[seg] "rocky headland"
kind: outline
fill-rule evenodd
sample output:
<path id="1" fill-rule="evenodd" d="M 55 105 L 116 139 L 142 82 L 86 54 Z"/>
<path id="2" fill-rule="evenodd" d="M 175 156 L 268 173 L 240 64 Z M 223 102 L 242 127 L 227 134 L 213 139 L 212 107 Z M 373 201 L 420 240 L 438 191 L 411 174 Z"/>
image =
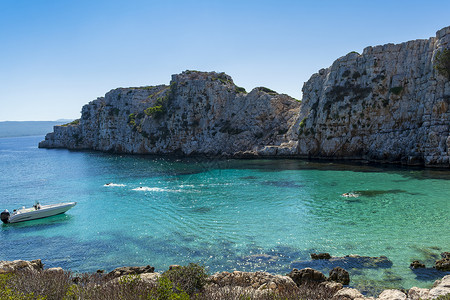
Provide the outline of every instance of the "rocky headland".
<path id="1" fill-rule="evenodd" d="M 267 88 L 255 88 L 249 93 L 234 84 L 230 76 L 223 73 L 190 71 L 186 71 L 173 77 L 169 86 L 165 85 L 134 88 L 121 88 L 110 91 L 103 97 L 93 101 L 83 107 L 81 119 L 73 124 L 55 127 L 54 132 L 47 135 L 45 140 L 38 145 L 45 148 L 90 149 L 120 153 L 144 154 L 207 155 L 237 155 L 251 151 L 255 153 L 265 151 L 265 147 L 275 145 L 279 147 L 292 139 L 289 130 L 295 123 L 301 103 L 286 95 L 279 94 Z"/>
<path id="2" fill-rule="evenodd" d="M 336 60 L 331 66 L 316 73 L 304 84 L 302 102 L 264 87 L 255 88 L 250 93 L 235 85 L 231 77 L 223 73 L 188 71 L 173 76 L 170 85 L 165 85 L 115 89 L 82 107 L 82 118 L 64 126 L 56 126 L 38 146 L 44 148 L 89 149 L 119 153 L 224 156 L 244 157 L 249 156 L 294 157 L 328 159 L 348 159 L 450 168 L 450 67 L 448 61 L 438 60 L 450 45 L 450 26 L 439 30 L 433 38 L 365 48 L 362 54 L 353 52 Z"/>

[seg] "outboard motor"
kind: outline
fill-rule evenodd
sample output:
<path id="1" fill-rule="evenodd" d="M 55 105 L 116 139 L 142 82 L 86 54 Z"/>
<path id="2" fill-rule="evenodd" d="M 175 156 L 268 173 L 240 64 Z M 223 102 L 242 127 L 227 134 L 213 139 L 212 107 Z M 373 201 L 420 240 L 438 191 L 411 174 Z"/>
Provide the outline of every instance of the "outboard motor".
<path id="1" fill-rule="evenodd" d="M 9 223 L 9 219 L 10 215 L 9 211 L 6 209 L 0 214 L 0 218 L 2 222 L 6 224 L 7 223 Z"/>

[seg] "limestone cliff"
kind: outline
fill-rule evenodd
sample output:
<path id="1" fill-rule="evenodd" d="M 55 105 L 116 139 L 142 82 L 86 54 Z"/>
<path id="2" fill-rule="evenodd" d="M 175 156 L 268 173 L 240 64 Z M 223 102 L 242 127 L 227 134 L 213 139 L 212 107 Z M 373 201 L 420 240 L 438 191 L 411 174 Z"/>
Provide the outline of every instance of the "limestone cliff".
<path id="1" fill-rule="evenodd" d="M 437 32 L 436 36 L 427 40 L 417 40 L 399 44 L 391 44 L 365 48 L 362 54 L 353 52 L 335 61 L 332 66 L 313 75 L 303 86 L 303 100 L 299 118 L 294 127 L 298 134 L 298 154 L 305 157 L 366 159 L 371 161 L 396 162 L 413 165 L 420 165 L 449 167 L 450 147 L 449 127 L 450 123 L 450 79 L 438 73 L 434 68 L 436 55 L 441 51 L 450 47 L 450 26 Z"/>
<path id="2" fill-rule="evenodd" d="M 255 88 L 249 93 L 235 85 L 230 76 L 223 73 L 186 71 L 178 75 L 173 75 L 170 86 L 165 85 L 134 88 L 120 88 L 110 91 L 103 97 L 93 101 L 83 107 L 80 121 L 66 126 L 55 126 L 53 133 L 49 133 L 39 146 L 45 148 L 89 149 L 122 153 L 151 154 L 173 154 L 190 155 L 195 154 L 218 155 L 244 155 L 249 152 L 274 154 L 268 147 L 289 143 L 292 138 L 288 136 L 288 132 L 298 117 L 300 103 L 287 95 L 278 94 L 268 88 Z M 289 144 L 285 151 L 296 151 L 295 145 Z"/>
<path id="3" fill-rule="evenodd" d="M 188 71 L 173 76 L 170 86 L 165 86 L 116 89 L 84 106 L 80 123 L 66 126 L 56 126 L 53 133 L 49 133 L 39 146 L 49 148 L 90 149 L 126 153 L 233 155 L 288 156 L 315 158 L 354 159 L 442 167 L 450 167 L 450 58 L 447 64 L 449 74 L 443 75 L 435 69 L 437 57 L 445 49 L 450 48 L 450 26 L 438 31 L 435 37 L 398 44 L 390 44 L 367 48 L 360 54 L 353 52 L 336 60 L 332 66 L 313 75 L 303 86 L 303 104 L 286 95 L 280 95 L 266 88 L 255 88 L 249 93 L 235 85 L 230 77 L 224 73 Z"/>

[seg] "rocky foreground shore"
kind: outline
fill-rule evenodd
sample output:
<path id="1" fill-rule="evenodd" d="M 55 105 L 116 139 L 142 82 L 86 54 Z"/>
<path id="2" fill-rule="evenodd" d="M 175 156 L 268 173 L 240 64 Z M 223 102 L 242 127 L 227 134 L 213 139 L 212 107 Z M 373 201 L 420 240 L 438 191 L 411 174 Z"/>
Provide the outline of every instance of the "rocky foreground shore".
<path id="1" fill-rule="evenodd" d="M 450 274 L 436 281 L 431 289 L 413 287 L 408 290 L 397 290 L 391 289 L 385 290 L 376 297 L 366 297 L 356 289 L 346 287 L 350 281 L 348 272 L 337 266 L 330 273 L 328 277 L 316 270 L 310 268 L 294 269 L 287 275 L 276 275 L 265 272 L 244 272 L 238 271 L 217 273 L 205 278 L 205 285 L 204 289 L 215 295 L 222 295 L 214 298 L 228 297 L 223 295 L 249 295 L 249 299 L 270 299 L 264 296 L 297 294 L 305 295 L 302 299 L 328 299 L 339 300 L 343 299 L 350 300 L 376 299 L 383 300 L 395 300 L 444 299 L 450 299 Z M 156 273 L 154 267 L 149 266 L 140 267 L 124 267 L 118 268 L 108 273 L 98 270 L 96 275 L 102 278 L 105 285 L 129 281 L 131 276 L 136 279 L 154 286 L 161 284 L 159 280 L 165 273 Z M 15 274 L 26 271 L 30 274 L 62 274 L 66 271 L 61 268 L 54 268 L 44 269 L 41 259 L 30 261 L 19 260 L 11 261 L 0 261 L 0 274 Z M 83 282 L 83 277 L 74 276 L 72 280 L 75 285 Z M 169 271 L 184 268 L 173 264 Z M 310 289 L 311 298 L 307 297 L 306 289 Z M 445 256 L 443 260 L 449 259 Z"/>

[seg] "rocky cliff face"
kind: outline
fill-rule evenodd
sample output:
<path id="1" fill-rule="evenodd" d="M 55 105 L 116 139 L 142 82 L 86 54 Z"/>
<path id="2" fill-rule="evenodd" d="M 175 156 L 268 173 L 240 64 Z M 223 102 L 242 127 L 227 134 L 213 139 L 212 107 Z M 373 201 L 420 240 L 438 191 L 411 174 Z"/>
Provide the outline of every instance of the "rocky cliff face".
<path id="1" fill-rule="evenodd" d="M 294 138 L 287 133 L 297 119 L 300 103 L 287 95 L 280 95 L 266 88 L 255 88 L 249 93 L 235 85 L 230 77 L 224 73 L 188 71 L 173 76 L 170 86 L 163 85 L 153 87 L 121 88 L 110 91 L 103 97 L 93 101 L 83 107 L 79 123 L 66 126 L 56 126 L 53 133 L 49 133 L 39 146 L 45 148 L 89 149 L 122 153 L 180 154 L 185 155 L 199 154 L 214 155 L 240 155 L 260 153 L 274 154 L 281 144 L 286 145 L 282 147 L 287 152 L 296 150 L 295 145 L 288 142 Z"/>
<path id="2" fill-rule="evenodd" d="M 364 159 L 372 161 L 399 162 L 406 164 L 449 167 L 450 147 L 449 127 L 450 123 L 450 79 L 440 74 L 433 68 L 436 55 L 442 50 L 450 47 L 450 26 L 437 32 L 437 36 L 426 40 L 417 40 L 395 45 L 391 44 L 365 48 L 362 54 L 351 53 L 335 61 L 332 66 L 313 75 L 303 88 L 303 101 L 298 121 L 294 127 L 298 134 L 298 152 L 299 156 L 316 157 Z"/>
<path id="3" fill-rule="evenodd" d="M 450 48 L 450 26 L 439 31 L 434 38 L 366 48 L 361 55 L 354 52 L 336 60 L 331 67 L 319 71 L 304 84 L 302 105 L 287 95 L 280 95 L 266 88 L 257 88 L 248 93 L 234 85 L 232 79 L 223 73 L 188 71 L 173 76 L 170 86 L 164 86 L 116 89 L 84 106 L 79 124 L 56 127 L 39 146 L 49 148 L 90 149 L 127 153 L 235 155 L 299 156 L 297 157 L 355 159 L 429 166 L 450 167 L 450 72 L 446 77 L 435 70 L 436 58 L 442 50 Z"/>

